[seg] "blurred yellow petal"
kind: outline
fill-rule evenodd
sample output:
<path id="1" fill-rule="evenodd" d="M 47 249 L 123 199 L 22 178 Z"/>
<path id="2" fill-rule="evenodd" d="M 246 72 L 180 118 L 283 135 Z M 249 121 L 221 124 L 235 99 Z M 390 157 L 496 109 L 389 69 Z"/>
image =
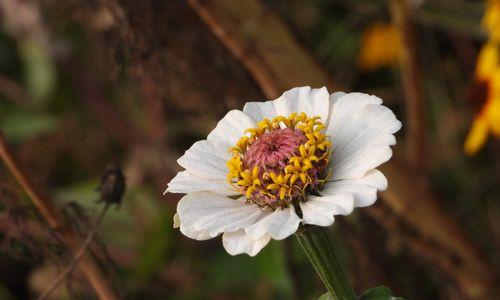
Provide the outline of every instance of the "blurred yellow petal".
<path id="1" fill-rule="evenodd" d="M 482 21 L 482 26 L 487 30 L 489 34 L 491 39 L 497 42 L 500 42 L 500 0 L 488 0 L 484 15 Z"/>
<path id="2" fill-rule="evenodd" d="M 399 54 L 401 50 L 401 43 L 399 35 L 396 28 L 391 24 L 387 24 L 375 23 L 364 31 L 362 38 L 360 51 L 358 55 L 358 64 L 360 69 L 367 71 L 373 70 L 382 67 L 394 65 L 398 62 Z"/>
<path id="3" fill-rule="evenodd" d="M 477 60 L 476 71 L 476 75 L 481 78 L 486 78 L 494 76 L 497 72 L 500 63 L 499 52 L 499 45 L 493 42 L 489 42 L 483 45 L 478 56 Z"/>
<path id="4" fill-rule="evenodd" d="M 482 116 L 480 116 L 475 118 L 473 122 L 472 127 L 469 132 L 464 145 L 464 151 L 469 155 L 474 155 L 485 143 L 487 139 L 489 128 L 488 124 L 488 120 Z"/>
<path id="5" fill-rule="evenodd" d="M 492 131 L 495 136 L 500 137 L 500 98 L 495 98 L 497 99 L 491 99 L 487 105 L 486 107 L 485 114 L 488 119 L 489 125 Z"/>

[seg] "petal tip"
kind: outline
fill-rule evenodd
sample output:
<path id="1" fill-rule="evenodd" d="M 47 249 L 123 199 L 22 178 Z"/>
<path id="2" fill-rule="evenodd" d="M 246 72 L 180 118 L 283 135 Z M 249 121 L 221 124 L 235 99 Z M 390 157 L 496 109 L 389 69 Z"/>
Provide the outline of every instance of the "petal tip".
<path id="1" fill-rule="evenodd" d="M 176 213 L 175 212 L 173 219 L 173 228 L 179 228 L 181 225 L 181 221 L 179 215 Z"/>

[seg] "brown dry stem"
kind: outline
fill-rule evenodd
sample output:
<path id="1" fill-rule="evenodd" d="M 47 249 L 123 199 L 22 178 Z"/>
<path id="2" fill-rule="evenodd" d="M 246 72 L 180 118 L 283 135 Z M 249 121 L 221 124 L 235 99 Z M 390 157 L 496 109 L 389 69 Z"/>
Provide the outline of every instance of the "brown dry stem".
<path id="1" fill-rule="evenodd" d="M 86 238 L 84 242 L 76 254 L 72 262 L 68 265 L 64 271 L 60 273 L 57 277 L 45 291 L 39 296 L 37 300 L 43 300 L 47 299 L 50 295 L 76 268 L 80 262 L 96 236 L 98 228 L 104 217 L 109 207 L 109 203 L 106 203 L 102 210 L 100 214 L 97 218 Z"/>
<path id="2" fill-rule="evenodd" d="M 20 165 L 12 151 L 7 144 L 5 137 L 0 130 L 0 157 L 16 180 L 32 201 L 35 206 L 42 216 L 47 222 L 50 227 L 59 233 L 66 246 L 76 255 L 80 249 L 80 240 L 75 234 L 65 223 L 62 215 L 57 209 L 49 198 L 35 185 L 26 172 Z M 94 260 L 90 255 L 84 255 L 79 266 L 89 282 L 99 299 L 108 300 L 117 300 L 119 298 Z"/>
<path id="3" fill-rule="evenodd" d="M 277 98 L 284 90 L 296 86 L 309 84 L 314 86 L 325 85 L 333 86 L 325 71 L 317 67 L 310 68 L 317 63 L 296 40 L 282 20 L 268 11 L 257 1 L 234 1 L 230 0 L 210 1 L 188 0 L 189 4 L 234 57 L 240 61 L 255 80 L 265 95 L 271 98 Z"/>
<path id="4" fill-rule="evenodd" d="M 422 91 L 422 79 L 419 59 L 418 54 L 418 46 L 416 39 L 415 31 L 408 9 L 408 1 L 404 0 L 390 0 L 389 2 L 393 23 L 396 27 L 401 41 L 401 52 L 399 56 L 405 98 L 406 124 L 407 133 L 406 142 L 407 159 L 410 165 L 417 169 L 421 170 L 425 169 L 426 157 L 426 134 L 424 102 Z"/>

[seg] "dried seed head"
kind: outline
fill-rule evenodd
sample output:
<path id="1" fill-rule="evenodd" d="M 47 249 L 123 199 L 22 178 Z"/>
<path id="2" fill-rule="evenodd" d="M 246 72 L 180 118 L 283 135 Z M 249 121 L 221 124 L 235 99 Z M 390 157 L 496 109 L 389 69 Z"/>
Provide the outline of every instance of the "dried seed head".
<path id="1" fill-rule="evenodd" d="M 121 169 L 117 165 L 111 164 L 106 167 L 104 172 L 101 177 L 101 181 L 98 190 L 100 193 L 100 201 L 105 202 L 111 204 L 115 204 L 120 205 L 122 198 L 126 188 L 125 178 Z"/>

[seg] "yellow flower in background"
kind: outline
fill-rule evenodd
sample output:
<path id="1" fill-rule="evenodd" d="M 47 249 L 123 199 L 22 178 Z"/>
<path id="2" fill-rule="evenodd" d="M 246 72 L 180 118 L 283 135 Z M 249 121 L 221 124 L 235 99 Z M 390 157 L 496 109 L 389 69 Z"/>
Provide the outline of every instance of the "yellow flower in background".
<path id="1" fill-rule="evenodd" d="M 490 39 L 500 44 L 500 0 L 488 0 L 484 16 L 482 21 L 482 25 L 488 32 L 490 36 Z"/>
<path id="2" fill-rule="evenodd" d="M 393 24 L 375 23 L 365 30 L 362 36 L 361 46 L 358 58 L 358 63 L 360 70 L 369 71 L 382 67 L 394 65 L 398 62 L 401 44 L 399 33 Z"/>
<path id="3" fill-rule="evenodd" d="M 490 132 L 495 136 L 500 137 L 500 0 L 489 0 L 487 4 L 485 13 L 482 22 L 482 26 L 488 31 L 489 39 L 487 43 L 482 47 L 477 60 L 475 76 L 475 86 L 471 97 L 473 101 L 481 105 L 474 118 L 472 126 L 469 132 L 464 145 L 464 149 L 467 154 L 472 155 L 476 153 L 485 143 Z"/>
<path id="4" fill-rule="evenodd" d="M 485 143 L 490 131 L 496 136 L 500 138 L 500 45 L 492 42 L 489 42 L 483 46 L 479 54 L 476 69 L 476 80 L 474 92 L 471 99 L 475 102 L 480 102 L 481 106 L 476 114 L 471 128 L 465 142 L 464 149 L 467 154 L 471 155 L 476 153 Z"/>

